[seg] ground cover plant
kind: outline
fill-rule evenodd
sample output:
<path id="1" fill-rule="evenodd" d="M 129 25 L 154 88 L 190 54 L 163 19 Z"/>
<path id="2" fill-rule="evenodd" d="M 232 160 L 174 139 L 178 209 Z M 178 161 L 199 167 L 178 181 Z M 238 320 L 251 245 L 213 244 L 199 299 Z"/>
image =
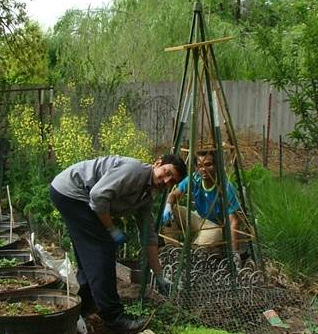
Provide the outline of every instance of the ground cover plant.
<path id="1" fill-rule="evenodd" d="M 258 167 L 249 173 L 255 211 L 258 223 L 259 233 L 263 247 L 264 255 L 270 259 L 281 263 L 292 279 L 302 280 L 307 279 L 314 279 L 318 273 L 318 231 L 317 227 L 318 211 L 317 203 L 318 199 L 318 179 L 313 179 L 308 183 L 304 183 L 296 177 L 285 177 L 281 179 L 271 176 L 268 171 Z"/>
<path id="2" fill-rule="evenodd" d="M 155 309 L 154 315 L 150 323 L 149 328 L 157 334 L 228 334 L 228 332 L 214 329 L 200 325 L 200 321 L 194 317 L 188 312 L 177 307 L 167 301 L 159 305 L 153 300 L 148 299 L 142 304 L 138 301 L 136 302 L 126 301 L 125 306 L 125 311 L 129 314 L 136 317 L 152 315 Z"/>

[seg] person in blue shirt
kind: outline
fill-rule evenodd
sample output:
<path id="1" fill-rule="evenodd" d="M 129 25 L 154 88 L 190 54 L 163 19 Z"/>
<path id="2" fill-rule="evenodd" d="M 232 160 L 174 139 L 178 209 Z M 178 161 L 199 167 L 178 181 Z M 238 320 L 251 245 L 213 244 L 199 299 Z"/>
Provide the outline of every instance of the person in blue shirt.
<path id="1" fill-rule="evenodd" d="M 196 212 L 192 212 L 191 219 L 191 233 L 193 236 L 192 244 L 198 246 L 204 246 L 208 248 L 212 248 L 220 245 L 223 239 L 222 234 L 222 226 L 224 221 L 219 193 L 219 190 L 216 184 L 216 172 L 214 164 L 213 152 L 209 151 L 202 151 L 197 153 L 196 160 L 196 170 L 193 176 L 193 186 L 192 193 Z M 178 240 L 181 233 L 185 231 L 186 212 L 186 208 L 180 205 L 176 205 L 187 192 L 189 180 L 189 176 L 178 184 L 177 188 L 169 194 L 165 208 L 162 221 L 163 229 L 162 234 L 168 237 L 167 240 Z M 237 211 L 240 206 L 238 202 L 234 186 L 227 180 L 227 194 L 228 204 L 227 211 L 231 227 L 232 245 L 235 257 L 240 261 L 238 250 L 238 218 Z"/>

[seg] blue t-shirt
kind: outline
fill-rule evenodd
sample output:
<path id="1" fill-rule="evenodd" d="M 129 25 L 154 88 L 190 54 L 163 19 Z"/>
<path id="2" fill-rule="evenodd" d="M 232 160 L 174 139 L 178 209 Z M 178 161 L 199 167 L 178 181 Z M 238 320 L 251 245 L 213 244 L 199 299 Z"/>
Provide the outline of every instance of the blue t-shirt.
<path id="1" fill-rule="evenodd" d="M 216 186 L 212 187 L 211 189 L 205 190 L 202 184 L 202 177 L 198 174 L 194 174 L 193 180 L 193 184 L 192 195 L 194 196 L 195 206 L 198 213 L 202 218 L 206 218 L 215 223 L 219 223 L 223 220 L 222 217 L 222 210 L 219 196 L 218 195 L 218 190 Z M 228 181 L 227 184 L 227 194 L 228 204 L 227 213 L 231 214 L 239 209 L 239 204 L 236 195 L 236 191 L 233 185 Z M 189 176 L 182 181 L 178 185 L 178 190 L 183 193 L 186 193 L 187 191 L 189 180 Z"/>

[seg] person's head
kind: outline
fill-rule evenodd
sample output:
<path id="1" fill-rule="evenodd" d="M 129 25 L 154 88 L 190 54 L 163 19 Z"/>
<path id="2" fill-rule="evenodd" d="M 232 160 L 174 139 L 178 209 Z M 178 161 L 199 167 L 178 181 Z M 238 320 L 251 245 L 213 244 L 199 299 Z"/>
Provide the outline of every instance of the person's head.
<path id="1" fill-rule="evenodd" d="M 196 155 L 196 167 L 198 172 L 202 177 L 203 180 L 212 180 L 214 181 L 216 177 L 215 176 L 216 172 L 214 162 L 214 155 L 213 151 L 207 150 L 209 151 L 198 151 Z"/>
<path id="2" fill-rule="evenodd" d="M 153 166 L 153 183 L 154 187 L 159 189 L 164 188 L 169 188 L 178 183 L 185 177 L 187 176 L 187 168 L 182 158 L 177 155 L 172 154 L 168 154 L 161 157 L 161 158 L 157 159 Z"/>

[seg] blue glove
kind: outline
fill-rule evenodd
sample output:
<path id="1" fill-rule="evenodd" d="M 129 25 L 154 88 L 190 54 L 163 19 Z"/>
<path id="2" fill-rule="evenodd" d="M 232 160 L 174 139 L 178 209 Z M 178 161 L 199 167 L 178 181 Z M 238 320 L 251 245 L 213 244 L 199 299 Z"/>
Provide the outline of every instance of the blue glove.
<path id="1" fill-rule="evenodd" d="M 163 274 L 160 274 L 156 276 L 156 285 L 157 283 L 159 293 L 166 296 L 169 296 L 171 288 L 171 283 L 165 280 L 165 278 L 161 275 Z"/>
<path id="2" fill-rule="evenodd" d="M 108 230 L 114 242 L 115 242 L 117 246 L 120 246 L 127 242 L 127 237 L 125 233 L 124 233 L 119 229 L 115 227 L 112 228 Z"/>
<path id="3" fill-rule="evenodd" d="M 173 212 L 171 203 L 166 203 L 162 219 L 161 221 L 161 225 L 164 226 L 168 225 L 174 217 L 173 216 Z"/>

